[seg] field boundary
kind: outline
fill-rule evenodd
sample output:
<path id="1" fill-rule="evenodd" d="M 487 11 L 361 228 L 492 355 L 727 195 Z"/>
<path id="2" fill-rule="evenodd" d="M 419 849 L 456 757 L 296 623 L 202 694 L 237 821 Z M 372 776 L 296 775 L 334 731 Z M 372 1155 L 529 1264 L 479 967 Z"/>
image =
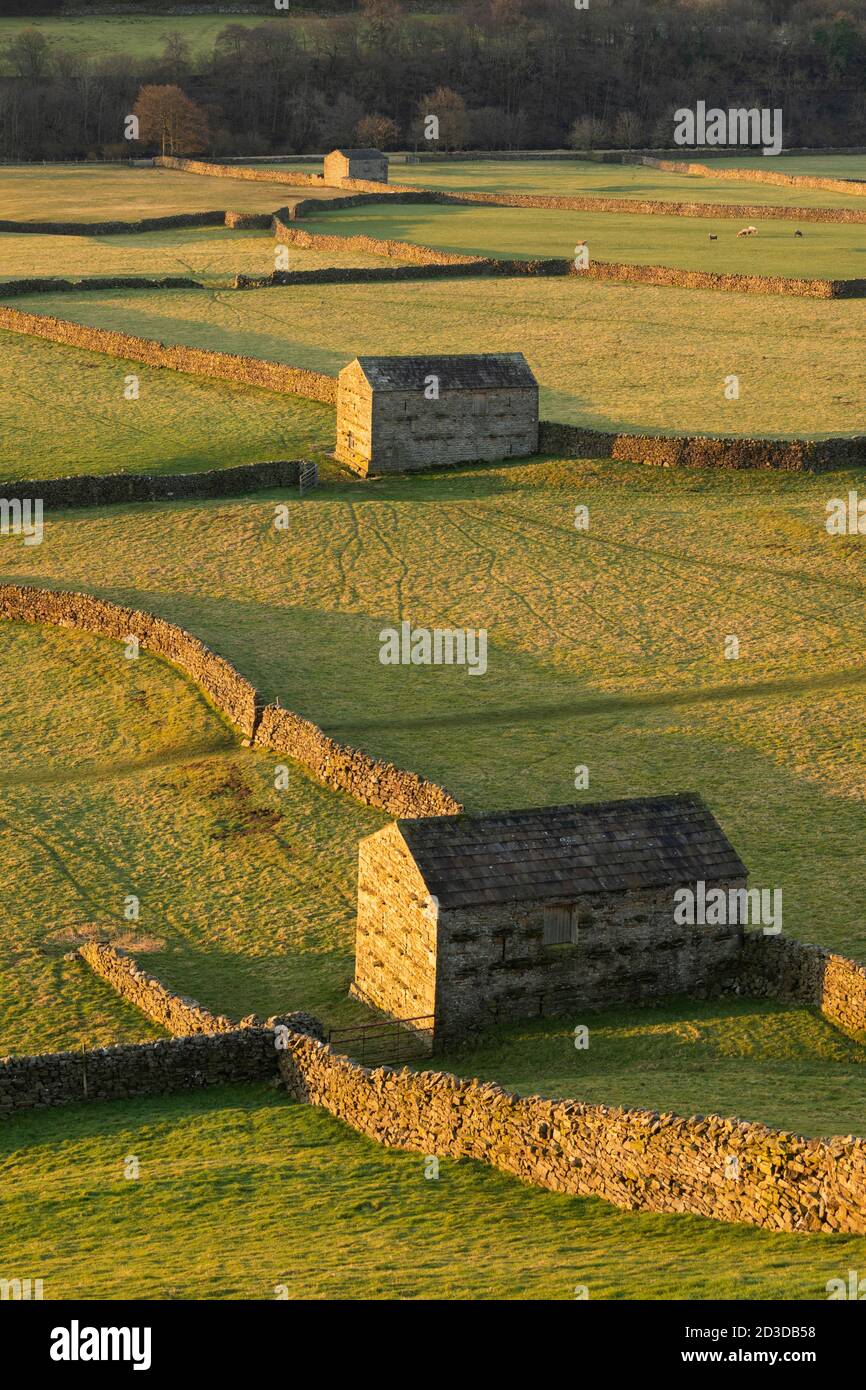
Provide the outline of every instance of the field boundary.
<path id="1" fill-rule="evenodd" d="M 699 162 L 668 160 L 643 155 L 639 160 L 635 161 L 638 165 L 672 173 L 714 178 L 721 181 L 744 182 L 837 192 L 854 196 L 866 196 L 866 181 L 847 180 L 830 176 L 820 176 L 796 174 L 786 174 L 768 169 L 751 169 L 745 168 L 715 169 Z"/>
<path id="2" fill-rule="evenodd" d="M 764 218 L 799 222 L 866 223 L 866 210 L 842 208 L 809 208 L 766 205 L 701 203 L 594 196 L 569 196 L 420 190 L 410 186 L 365 184 L 360 189 L 358 181 L 351 181 L 360 190 L 353 195 L 324 199 L 301 199 L 288 210 L 292 221 L 311 215 L 317 210 L 324 212 L 368 204 L 397 201 L 448 204 L 481 204 L 500 207 L 523 207 L 586 212 L 610 212 L 709 219 L 742 220 Z M 350 181 L 344 180 L 344 187 L 349 187 Z"/>
<path id="3" fill-rule="evenodd" d="M 228 497 L 279 488 L 297 487 L 302 466 L 307 460 L 288 460 L 245 464 L 185 474 L 136 474 L 74 475 L 60 478 L 7 481 L 0 480 L 0 492 L 5 496 L 41 498 L 44 506 L 61 508 Z"/>
<path id="4" fill-rule="evenodd" d="M 838 468 L 866 465 L 866 436 L 839 436 L 815 441 L 732 437 L 650 435 L 600 431 L 564 423 L 540 421 L 538 453 L 561 456 L 564 452 L 576 457 L 606 457 L 614 460 L 652 466 L 690 468 L 708 467 L 732 469 L 769 469 L 798 472 L 820 472 Z"/>
<path id="5" fill-rule="evenodd" d="M 845 280 L 801 279 L 791 277 L 727 274 L 670 267 L 593 260 L 586 268 L 577 268 L 569 258 L 505 259 L 450 252 L 412 242 L 371 237 L 364 234 L 348 235 L 310 232 L 287 224 L 290 209 L 280 209 L 274 216 L 274 230 L 278 241 L 320 251 L 350 251 L 401 260 L 426 269 L 431 275 L 464 274 L 572 276 L 585 279 L 636 283 L 657 286 L 731 292 L 773 294 L 826 299 L 866 297 L 866 278 Z M 382 268 L 277 272 L 268 277 L 236 277 L 244 286 L 289 283 L 302 277 L 308 281 L 416 278 L 407 274 L 388 276 Z"/>
<path id="6" fill-rule="evenodd" d="M 248 745 L 283 754 L 307 769 L 323 784 L 394 816 L 414 817 L 456 814 L 464 809 L 443 787 L 331 738 L 313 722 L 282 708 L 278 702 L 266 704 L 262 695 L 227 659 L 220 657 L 195 636 L 169 620 L 80 592 L 39 588 L 27 585 L 0 584 L 0 620 L 67 627 L 126 642 L 134 635 L 140 646 L 176 666 L 203 691 L 204 695 Z"/>

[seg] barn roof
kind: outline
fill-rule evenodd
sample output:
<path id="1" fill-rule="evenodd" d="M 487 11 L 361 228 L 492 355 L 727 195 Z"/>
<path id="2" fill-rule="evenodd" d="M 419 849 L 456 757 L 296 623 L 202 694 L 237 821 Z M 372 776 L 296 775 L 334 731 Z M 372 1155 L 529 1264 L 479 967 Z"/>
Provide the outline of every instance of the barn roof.
<path id="1" fill-rule="evenodd" d="M 439 390 L 474 390 L 488 388 L 533 388 L 538 384 L 522 353 L 433 356 L 361 356 L 356 359 L 372 389 L 383 391 L 424 390 L 427 376 L 434 375 L 439 378 Z"/>
<path id="2" fill-rule="evenodd" d="M 338 154 L 347 158 L 360 158 L 364 159 L 377 158 L 387 158 L 384 152 L 371 148 L 336 148 L 329 153 L 333 154 Z"/>
<path id="3" fill-rule="evenodd" d="M 560 900 L 593 893 L 659 888 L 729 878 L 745 878 L 747 870 L 706 805 L 697 794 L 684 794 L 482 814 L 437 817 L 397 821 L 398 828 L 429 890 L 444 908 L 485 905 L 545 898 Z"/>

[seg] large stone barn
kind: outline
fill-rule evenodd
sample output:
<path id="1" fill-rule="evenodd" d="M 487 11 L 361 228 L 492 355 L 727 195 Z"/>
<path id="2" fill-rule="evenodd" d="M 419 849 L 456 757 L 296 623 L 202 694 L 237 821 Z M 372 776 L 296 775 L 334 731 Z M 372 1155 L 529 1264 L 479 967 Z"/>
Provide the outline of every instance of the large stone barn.
<path id="1" fill-rule="evenodd" d="M 379 150 L 368 148 L 359 149 L 335 149 L 323 158 L 323 172 L 325 184 L 338 187 L 343 179 L 354 179 L 386 183 L 388 179 L 388 156 Z"/>
<path id="2" fill-rule="evenodd" d="M 706 805 L 697 795 L 686 794 L 600 803 L 396 821 L 360 842 L 354 995 L 386 1015 L 404 1019 L 434 1016 L 434 1041 L 456 1038 L 505 1020 L 568 1012 L 579 1024 L 583 1011 L 638 1003 L 676 994 L 705 992 L 742 951 L 743 926 L 677 925 L 674 894 L 681 887 L 704 892 L 745 888 L 747 871 Z"/>
<path id="3" fill-rule="evenodd" d="M 522 353 L 448 356 L 358 357 L 340 372 L 338 381 L 336 458 L 362 475 L 401 472 L 476 461 L 495 461 L 534 454 L 538 447 L 538 385 Z"/>

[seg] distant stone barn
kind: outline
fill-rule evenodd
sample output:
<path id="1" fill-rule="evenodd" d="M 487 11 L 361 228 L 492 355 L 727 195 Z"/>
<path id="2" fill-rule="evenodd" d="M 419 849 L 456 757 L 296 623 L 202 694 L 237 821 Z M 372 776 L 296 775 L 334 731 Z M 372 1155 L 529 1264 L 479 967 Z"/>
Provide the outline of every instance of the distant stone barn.
<path id="1" fill-rule="evenodd" d="M 331 186 L 339 186 L 343 179 L 354 179 L 387 183 L 388 179 L 388 156 L 379 150 L 368 148 L 359 149 L 335 149 L 325 156 L 323 164 L 324 182 Z"/>
<path id="2" fill-rule="evenodd" d="M 340 372 L 338 383 L 336 458 L 363 476 L 532 455 L 538 449 L 538 384 L 522 353 L 448 356 L 358 357 Z"/>
<path id="3" fill-rule="evenodd" d="M 434 1042 L 458 1038 L 502 1021 L 567 1012 L 579 1023 L 583 1011 L 644 1002 L 672 995 L 704 992 L 738 958 L 743 942 L 742 925 L 679 925 L 675 919 L 675 890 L 699 883 L 728 890 L 745 888 L 747 871 L 706 805 L 693 794 L 483 814 L 396 821 L 360 842 L 354 996 L 383 1013 L 396 1018 L 434 1017 Z"/>

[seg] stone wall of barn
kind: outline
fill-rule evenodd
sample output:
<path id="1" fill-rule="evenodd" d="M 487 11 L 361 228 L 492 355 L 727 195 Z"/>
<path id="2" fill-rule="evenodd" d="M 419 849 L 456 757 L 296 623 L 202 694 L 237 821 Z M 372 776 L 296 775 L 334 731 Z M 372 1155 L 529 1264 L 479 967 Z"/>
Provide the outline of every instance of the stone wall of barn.
<path id="1" fill-rule="evenodd" d="M 338 379 L 335 458 L 362 476 L 366 476 L 370 468 L 373 448 L 372 421 L 372 392 L 361 368 L 353 363 L 341 371 Z"/>
<path id="2" fill-rule="evenodd" d="M 544 901 L 440 911 L 436 967 L 436 1042 L 482 1030 L 503 1021 L 563 1013 L 566 1008 L 599 1009 L 624 1006 L 680 994 L 701 995 L 709 992 L 720 973 L 734 969 L 741 953 L 743 933 L 739 926 L 677 926 L 673 921 L 673 888 L 588 896 L 579 901 L 578 944 L 547 946 L 543 942 Z M 717 886 L 741 886 L 740 882 L 726 881 Z"/>
<path id="3" fill-rule="evenodd" d="M 437 399 L 427 399 L 423 390 L 372 392 L 372 410 L 369 389 L 351 382 L 338 393 L 337 457 L 362 475 L 413 471 L 436 466 L 530 456 L 538 450 L 538 388 L 522 388 L 443 391 Z"/>
<path id="4" fill-rule="evenodd" d="M 436 910 L 429 900 L 426 886 L 398 829 L 393 825 L 359 843 L 358 896 L 354 995 L 389 1016 L 405 1019 L 433 1015 L 435 1002 L 436 940 Z"/>

